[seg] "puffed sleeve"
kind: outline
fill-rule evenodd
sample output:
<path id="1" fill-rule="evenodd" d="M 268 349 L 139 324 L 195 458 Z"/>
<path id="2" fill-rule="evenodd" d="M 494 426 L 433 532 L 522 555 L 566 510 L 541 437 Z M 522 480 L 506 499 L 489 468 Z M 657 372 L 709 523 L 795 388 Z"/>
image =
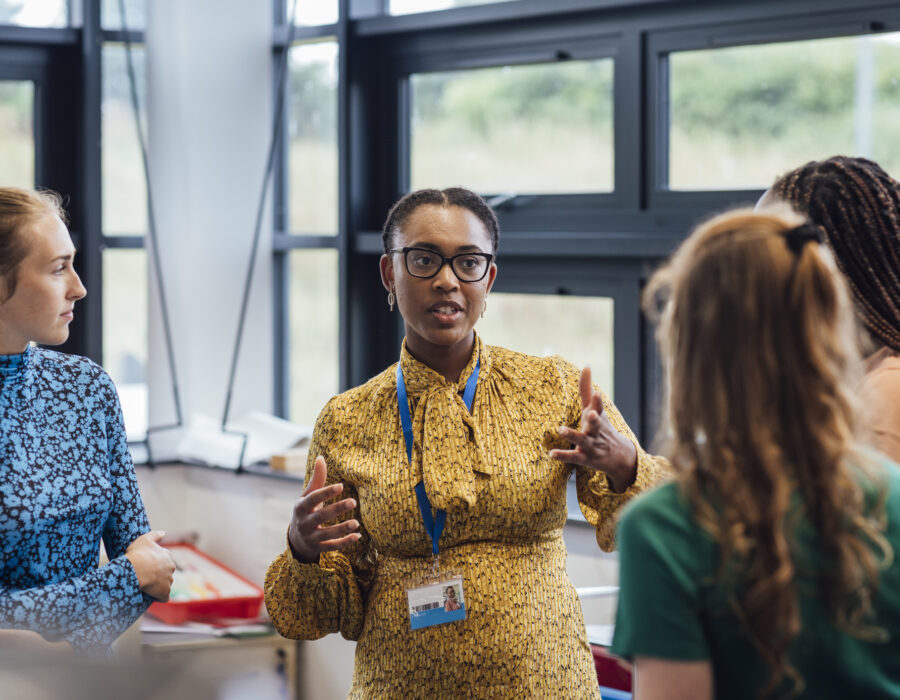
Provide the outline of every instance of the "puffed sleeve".
<path id="1" fill-rule="evenodd" d="M 105 442 L 108 465 L 98 465 L 94 468 L 108 468 L 113 507 L 102 534 L 110 561 L 107 565 L 57 583 L 23 590 L 0 590 L 0 627 L 35 631 L 51 641 L 66 640 L 78 651 L 104 655 L 109 652 L 109 647 L 147 608 L 151 599 L 140 591 L 136 574 L 131 564 L 123 554 L 129 543 L 150 528 L 138 490 L 127 442 L 117 394 L 114 385 L 102 370 L 97 379 L 103 399 L 103 421 L 107 435 L 95 437 Z"/>
<path id="2" fill-rule="evenodd" d="M 598 545 L 605 551 L 613 551 L 615 547 L 615 528 L 619 510 L 637 495 L 663 480 L 669 473 L 669 463 L 664 458 L 651 455 L 645 452 L 615 405 L 599 387 L 594 384 L 594 390 L 600 393 L 605 411 L 613 427 L 635 445 L 638 461 L 635 482 L 621 494 L 612 490 L 606 474 L 580 465 L 575 465 L 577 494 L 581 510 L 586 520 L 595 528 Z M 580 425 L 582 408 L 579 391 L 580 370 L 569 362 L 559 359 L 565 390 L 567 416 L 565 424 L 577 429 Z"/>
<path id="3" fill-rule="evenodd" d="M 343 550 L 323 553 L 316 563 L 301 563 L 294 558 L 289 547 L 269 565 L 264 584 L 266 608 L 276 629 L 286 638 L 313 640 L 337 631 L 348 640 L 357 640 L 363 628 L 366 599 L 374 565 L 370 536 L 364 528 L 358 507 L 325 524 L 330 525 L 353 518 L 360 522 L 361 539 Z M 324 408 L 317 419 L 311 442 L 306 472 L 306 483 L 311 477 L 316 456 L 323 455 L 328 469 L 327 484 L 341 482 L 340 446 L 330 438 L 335 432 L 335 397 Z M 345 483 L 341 498 L 359 499 L 351 484 Z"/>

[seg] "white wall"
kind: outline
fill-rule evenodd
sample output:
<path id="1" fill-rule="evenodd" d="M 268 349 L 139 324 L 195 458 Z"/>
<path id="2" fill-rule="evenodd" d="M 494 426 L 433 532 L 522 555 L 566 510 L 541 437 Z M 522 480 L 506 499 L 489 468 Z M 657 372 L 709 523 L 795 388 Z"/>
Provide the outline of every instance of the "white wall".
<path id="1" fill-rule="evenodd" d="M 185 419 L 197 412 L 221 419 L 241 297 L 272 124 L 271 56 L 272 28 L 272 3 L 239 0 L 155 0 L 148 3 L 147 50 L 147 98 L 149 158 L 158 236 Z M 238 416 L 252 408 L 271 411 L 273 394 L 271 220 L 267 214 L 262 230 L 263 234 L 240 359 L 232 416 Z M 171 424 L 174 414 L 157 289 L 151 282 L 148 373 L 150 425 Z M 158 452 L 164 450 L 159 440 L 155 443 Z"/>

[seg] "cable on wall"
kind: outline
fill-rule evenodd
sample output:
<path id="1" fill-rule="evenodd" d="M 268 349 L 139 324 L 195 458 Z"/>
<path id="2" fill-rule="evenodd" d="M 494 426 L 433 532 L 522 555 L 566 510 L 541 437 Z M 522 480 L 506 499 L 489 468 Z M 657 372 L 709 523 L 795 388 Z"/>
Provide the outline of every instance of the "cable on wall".
<path id="1" fill-rule="evenodd" d="M 274 119 L 266 166 L 264 172 L 260 196 L 258 204 L 250 259 L 248 264 L 231 364 L 221 425 L 224 432 L 229 417 L 241 344 L 243 336 L 251 287 L 259 244 L 264 213 L 269 187 L 274 169 L 277 146 L 281 136 L 287 80 L 287 69 L 289 52 L 294 38 L 296 12 L 298 1 L 292 0 L 286 44 L 280 60 Z"/>
<path id="2" fill-rule="evenodd" d="M 236 472 L 242 471 L 248 437 L 246 433 L 230 430 L 226 427 L 229 419 L 240 349 L 245 327 L 247 312 L 269 187 L 274 169 L 276 153 L 283 121 L 287 79 L 287 68 L 289 52 L 295 33 L 295 20 L 298 1 L 292 0 L 286 46 L 280 61 L 273 127 L 257 210 L 251 249 L 241 301 L 237 330 L 229 373 L 223 414 L 220 428 L 222 432 L 243 437 Z M 132 52 L 124 0 L 118 0 L 125 43 L 126 57 L 133 113 L 139 140 L 147 192 L 148 220 L 148 236 L 155 265 L 155 277 L 160 296 L 160 303 L 168 362 L 172 380 L 172 391 L 177 417 L 175 424 L 149 427 L 147 433 L 148 462 L 155 467 L 149 440 L 150 433 L 183 428 L 183 418 L 176 372 L 171 329 L 159 255 L 145 136 L 141 120 Z"/>

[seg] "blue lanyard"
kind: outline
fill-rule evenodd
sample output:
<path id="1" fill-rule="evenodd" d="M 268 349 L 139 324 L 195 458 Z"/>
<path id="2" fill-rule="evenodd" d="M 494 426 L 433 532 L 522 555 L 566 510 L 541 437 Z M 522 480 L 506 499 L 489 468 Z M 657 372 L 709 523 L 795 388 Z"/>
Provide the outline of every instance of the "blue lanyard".
<path id="1" fill-rule="evenodd" d="M 427 532 L 432 542 L 432 552 L 436 557 L 439 552 L 438 543 L 446 521 L 446 510 L 438 509 L 432 516 L 432 508 L 425 489 L 424 481 L 419 481 L 414 488 L 423 522 Z M 411 464 L 413 443 L 412 424 L 404 378 L 400 362 L 398 362 L 396 371 L 398 399 L 398 404 L 408 460 Z M 465 386 L 463 397 L 467 410 L 471 413 L 480 369 L 480 356 L 475 367 Z"/>

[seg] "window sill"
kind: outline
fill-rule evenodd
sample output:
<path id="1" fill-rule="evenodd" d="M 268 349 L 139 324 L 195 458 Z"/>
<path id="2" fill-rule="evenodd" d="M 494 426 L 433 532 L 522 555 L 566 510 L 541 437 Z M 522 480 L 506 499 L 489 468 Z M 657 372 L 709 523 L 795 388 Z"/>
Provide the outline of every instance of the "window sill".
<path id="1" fill-rule="evenodd" d="M 170 467 L 188 467 L 232 473 L 236 476 L 249 475 L 257 476 L 276 480 L 302 484 L 305 479 L 304 475 L 292 472 L 288 472 L 272 469 L 266 465 L 260 464 L 250 465 L 239 469 L 235 469 L 199 462 L 182 460 L 163 462 L 152 466 L 146 459 L 146 449 L 140 446 L 144 453 L 144 458 L 139 460 L 135 456 L 134 463 L 136 467 L 152 470 L 157 468 L 164 469 Z M 133 456 L 136 451 L 135 446 L 131 446 Z"/>

